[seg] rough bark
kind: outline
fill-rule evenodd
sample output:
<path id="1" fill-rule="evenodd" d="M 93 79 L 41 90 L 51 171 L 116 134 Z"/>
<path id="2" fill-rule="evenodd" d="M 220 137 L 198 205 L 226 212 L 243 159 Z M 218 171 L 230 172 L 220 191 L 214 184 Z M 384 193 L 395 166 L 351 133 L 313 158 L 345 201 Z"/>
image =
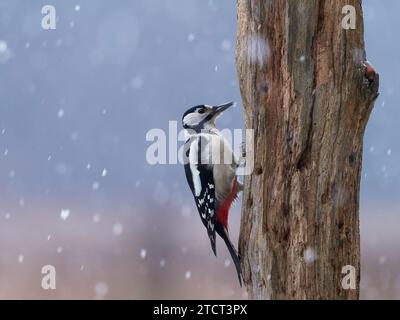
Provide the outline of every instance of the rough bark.
<path id="1" fill-rule="evenodd" d="M 245 190 L 243 199 L 241 229 L 239 248 L 244 278 L 250 299 L 357 299 L 359 295 L 360 264 L 359 205 L 360 178 L 364 131 L 378 91 L 379 76 L 364 65 L 365 53 L 362 9 L 360 0 L 237 0 L 238 14 L 237 66 L 244 107 L 245 127 L 255 129 L 254 153 L 256 166 L 252 175 L 245 177 Z M 345 264 L 355 266 L 357 273 L 356 290 L 342 289 L 342 268 Z M 353 5 L 356 10 L 356 30 L 342 29 L 342 7 L 346 5 Z"/>

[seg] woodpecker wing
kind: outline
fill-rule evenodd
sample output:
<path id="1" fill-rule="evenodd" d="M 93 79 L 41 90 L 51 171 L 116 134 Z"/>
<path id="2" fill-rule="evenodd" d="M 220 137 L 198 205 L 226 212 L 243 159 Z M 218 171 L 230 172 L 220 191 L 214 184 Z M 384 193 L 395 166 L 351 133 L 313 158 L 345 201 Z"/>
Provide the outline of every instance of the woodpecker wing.
<path id="1" fill-rule="evenodd" d="M 187 180 L 194 197 L 199 214 L 202 221 L 207 230 L 213 252 L 216 256 L 216 242 L 215 219 L 215 187 L 212 166 L 201 161 L 202 157 L 201 152 L 207 149 L 206 144 L 209 142 L 203 137 L 197 136 L 186 141 L 186 153 L 188 160 L 184 167 Z"/>

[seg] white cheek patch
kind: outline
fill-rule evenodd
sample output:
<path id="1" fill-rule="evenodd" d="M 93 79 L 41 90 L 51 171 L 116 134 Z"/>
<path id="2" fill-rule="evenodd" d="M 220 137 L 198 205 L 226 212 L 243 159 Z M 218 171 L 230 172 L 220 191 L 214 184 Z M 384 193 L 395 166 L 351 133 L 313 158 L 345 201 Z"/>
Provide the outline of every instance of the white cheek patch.
<path id="1" fill-rule="evenodd" d="M 190 113 L 183 118 L 183 124 L 186 125 L 191 126 L 195 126 L 197 125 L 206 118 L 207 114 L 208 113 L 201 114 L 194 112 L 195 113 Z"/>

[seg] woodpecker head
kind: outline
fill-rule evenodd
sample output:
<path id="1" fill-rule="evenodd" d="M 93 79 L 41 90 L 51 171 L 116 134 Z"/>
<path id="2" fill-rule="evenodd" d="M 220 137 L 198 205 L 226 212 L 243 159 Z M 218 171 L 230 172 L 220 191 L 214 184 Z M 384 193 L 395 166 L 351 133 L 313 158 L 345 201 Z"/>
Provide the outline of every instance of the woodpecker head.
<path id="1" fill-rule="evenodd" d="M 189 109 L 185 112 L 182 118 L 182 124 L 185 129 L 190 129 L 196 132 L 201 132 L 201 130 L 215 128 L 215 121 L 223 112 L 234 104 L 233 101 L 225 104 L 217 106 L 201 105 L 196 106 Z"/>

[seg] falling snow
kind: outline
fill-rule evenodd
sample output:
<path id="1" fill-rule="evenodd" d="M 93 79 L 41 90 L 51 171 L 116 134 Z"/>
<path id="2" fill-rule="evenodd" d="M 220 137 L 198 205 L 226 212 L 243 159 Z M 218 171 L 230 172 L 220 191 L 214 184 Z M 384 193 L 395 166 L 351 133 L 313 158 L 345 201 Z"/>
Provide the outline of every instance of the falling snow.
<path id="1" fill-rule="evenodd" d="M 55 46 L 57 47 L 61 47 L 63 43 L 63 40 L 60 38 L 59 37 L 56 41 Z"/>
<path id="2" fill-rule="evenodd" d="M 95 284 L 95 288 L 94 288 L 96 296 L 99 298 L 103 298 L 104 297 L 108 294 L 109 290 L 108 285 L 104 282 L 98 282 Z"/>
<path id="3" fill-rule="evenodd" d="M 140 256 L 143 260 L 144 258 L 145 260 L 147 253 L 146 249 L 141 249 L 140 252 Z"/>
<path id="4" fill-rule="evenodd" d="M 169 191 L 162 182 L 158 182 L 154 190 L 154 199 L 157 204 L 162 205 L 166 204 L 168 202 L 170 195 Z"/>
<path id="5" fill-rule="evenodd" d="M 191 277 L 192 275 L 190 271 L 186 271 L 185 275 L 185 279 L 187 280 L 191 279 Z"/>
<path id="6" fill-rule="evenodd" d="M 62 209 L 60 215 L 61 219 L 65 220 L 64 221 L 68 218 L 70 214 L 70 210 L 68 209 Z"/>
<path id="7" fill-rule="evenodd" d="M 23 263 L 24 259 L 24 255 L 20 254 L 18 257 L 18 261 L 19 263 Z"/>
<path id="8" fill-rule="evenodd" d="M 123 230 L 123 225 L 120 223 L 118 222 L 114 224 L 112 228 L 112 231 L 115 236 L 118 236 L 122 234 Z"/>
<path id="9" fill-rule="evenodd" d="M 224 39 L 226 40 L 223 40 L 221 44 L 221 48 L 223 51 L 227 51 L 231 50 L 232 46 L 232 44 L 230 40 Z"/>
<path id="10" fill-rule="evenodd" d="M 63 109 L 59 109 L 57 113 L 57 117 L 60 119 L 64 117 L 64 110 Z"/>
<path id="11" fill-rule="evenodd" d="M 161 268 L 165 267 L 166 263 L 166 260 L 165 259 L 161 259 L 160 262 L 160 266 Z"/>
<path id="12" fill-rule="evenodd" d="M 143 84 L 143 79 L 140 77 L 137 76 L 132 79 L 130 84 L 132 88 L 138 90 L 142 88 Z"/>
<path id="13" fill-rule="evenodd" d="M 6 42 L 2 40 L 0 40 L 0 54 L 1 54 L 5 53 L 8 49 L 8 47 L 7 42 Z"/>
<path id="14" fill-rule="evenodd" d="M 308 264 L 313 263 L 316 259 L 316 254 L 313 248 L 309 247 L 304 251 L 304 253 L 303 257 L 305 262 Z"/>
<path id="15" fill-rule="evenodd" d="M 369 151 L 371 153 L 373 153 L 375 151 L 375 147 L 374 146 L 370 146 Z"/>
<path id="16" fill-rule="evenodd" d="M 270 47 L 268 42 L 260 37 L 261 36 L 251 36 L 246 39 L 246 43 L 243 47 L 244 53 L 243 57 L 245 57 L 251 61 L 252 63 L 256 63 L 260 65 L 263 65 L 267 63 L 270 57 L 271 53 Z"/>
<path id="17" fill-rule="evenodd" d="M 181 213 L 183 217 L 189 217 L 191 215 L 192 211 L 191 206 L 187 205 L 183 205 L 181 209 Z"/>
<path id="18" fill-rule="evenodd" d="M 0 63 L 6 63 L 12 56 L 12 52 L 10 48 L 9 47 L 7 42 L 3 40 L 0 40 Z"/>

